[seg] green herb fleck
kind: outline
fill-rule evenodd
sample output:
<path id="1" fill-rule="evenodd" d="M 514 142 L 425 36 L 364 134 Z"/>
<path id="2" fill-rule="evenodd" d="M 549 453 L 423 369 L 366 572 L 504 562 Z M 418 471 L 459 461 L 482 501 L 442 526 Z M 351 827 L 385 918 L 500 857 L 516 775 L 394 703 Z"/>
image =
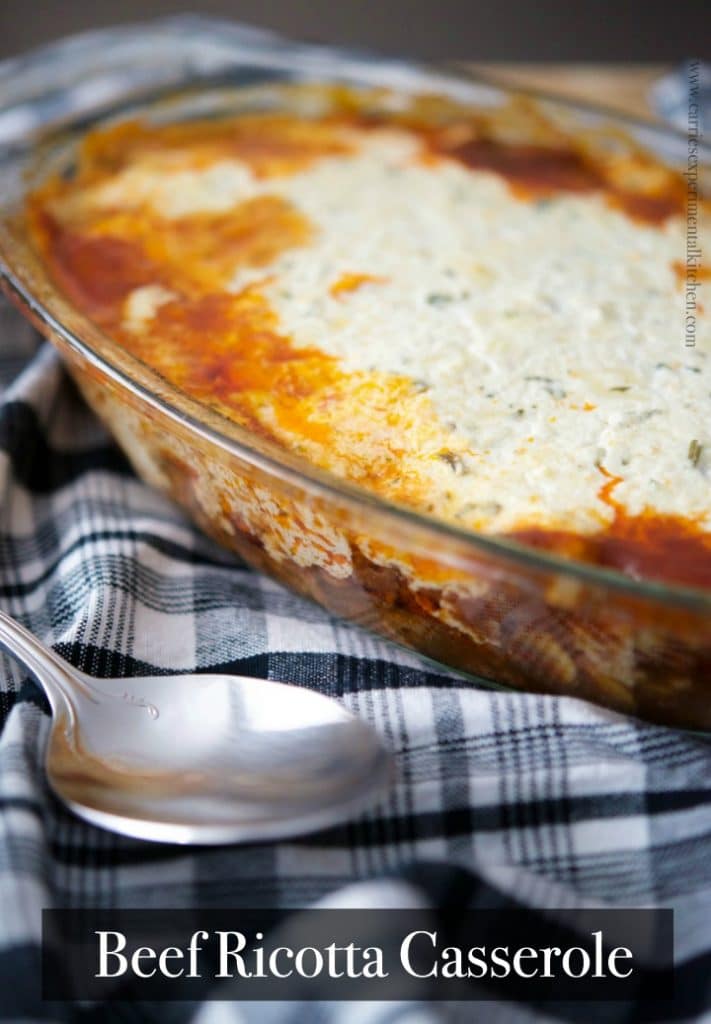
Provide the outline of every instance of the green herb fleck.
<path id="1" fill-rule="evenodd" d="M 703 450 L 703 445 L 697 439 L 693 439 L 689 444 L 688 453 L 688 458 L 693 466 L 697 466 Z"/>
<path id="2" fill-rule="evenodd" d="M 535 382 L 539 383 L 543 386 L 543 390 L 547 392 L 551 397 L 557 400 L 564 399 L 567 394 L 566 390 L 556 381 L 552 378 L 546 376 L 536 375 L 528 375 L 523 378 L 528 382 Z"/>
<path id="3" fill-rule="evenodd" d="M 441 306 L 446 305 L 453 301 L 453 296 L 449 294 L 434 292 L 428 294 L 426 299 L 427 303 L 433 306 Z"/>
<path id="4" fill-rule="evenodd" d="M 645 410 L 637 412 L 633 412 L 624 419 L 622 426 L 627 427 L 631 427 L 640 425 L 646 422 L 655 416 L 661 414 L 663 410 L 656 408 Z"/>
<path id="5" fill-rule="evenodd" d="M 475 515 L 489 517 L 493 517 L 497 515 L 502 511 L 503 507 L 499 502 L 493 501 L 485 501 L 481 502 L 467 502 L 457 511 L 456 515 L 459 520 L 469 518 Z"/>
<path id="6" fill-rule="evenodd" d="M 437 457 L 450 466 L 453 471 L 456 475 L 460 475 L 464 474 L 465 470 L 464 462 L 459 454 L 450 450 L 443 450 L 438 453 Z"/>
<path id="7" fill-rule="evenodd" d="M 617 386 L 609 388 L 611 392 L 626 392 L 630 390 L 630 386 Z"/>

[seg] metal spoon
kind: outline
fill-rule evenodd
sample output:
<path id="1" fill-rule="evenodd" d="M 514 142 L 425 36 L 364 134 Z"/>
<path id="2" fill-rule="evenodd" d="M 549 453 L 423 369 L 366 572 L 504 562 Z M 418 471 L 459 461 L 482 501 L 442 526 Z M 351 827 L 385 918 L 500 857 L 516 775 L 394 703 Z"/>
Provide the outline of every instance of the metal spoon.
<path id="1" fill-rule="evenodd" d="M 177 843 L 217 843 L 269 840 L 315 830 L 344 820 L 362 810 L 392 777 L 392 759 L 373 729 L 328 697 L 294 686 L 259 679 L 221 675 L 172 675 L 124 679 L 95 679 L 70 666 L 9 616 L 0 611 L 0 647 L 19 660 L 43 687 L 54 715 L 45 758 L 50 787 L 75 813 L 96 825 L 138 838 Z"/>

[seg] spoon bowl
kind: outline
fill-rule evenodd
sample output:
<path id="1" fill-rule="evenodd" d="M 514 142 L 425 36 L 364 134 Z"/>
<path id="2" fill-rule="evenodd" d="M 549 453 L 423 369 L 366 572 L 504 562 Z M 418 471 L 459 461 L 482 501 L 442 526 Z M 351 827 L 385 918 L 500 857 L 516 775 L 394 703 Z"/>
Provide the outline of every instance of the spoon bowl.
<path id="1" fill-rule="evenodd" d="M 170 675 L 122 679 L 95 679 L 71 667 L 10 617 L 0 611 L 0 646 L 23 663 L 44 688 L 54 714 L 45 756 L 50 787 L 63 802 L 82 818 L 113 831 L 153 841 L 203 844 L 268 840 L 300 834 L 339 823 L 367 807 L 393 777 L 392 759 L 374 730 L 331 698 L 293 685 L 252 678 L 226 675 Z"/>

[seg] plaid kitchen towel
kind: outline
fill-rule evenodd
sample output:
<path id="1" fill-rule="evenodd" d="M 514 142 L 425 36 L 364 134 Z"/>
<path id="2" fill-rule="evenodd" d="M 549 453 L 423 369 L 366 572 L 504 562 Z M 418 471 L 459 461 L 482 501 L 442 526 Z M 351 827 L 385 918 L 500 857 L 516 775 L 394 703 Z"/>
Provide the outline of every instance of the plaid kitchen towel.
<path id="1" fill-rule="evenodd" d="M 197 849 L 147 844 L 93 828 L 69 814 L 48 792 L 41 761 L 49 723 L 47 703 L 37 686 L 8 658 L 0 663 L 0 1015 L 16 1021 L 194 1021 L 199 1024 L 346 1021 L 359 1024 L 485 1019 L 490 1021 L 702 1019 L 711 1004 L 711 745 L 707 740 L 626 719 L 572 699 L 486 691 L 430 666 L 303 600 L 239 562 L 202 536 L 174 506 L 141 484 L 72 388 L 55 355 L 9 306 L 0 305 L 0 369 L 6 385 L 0 406 L 0 603 L 72 664 L 96 676 L 215 670 L 290 681 L 332 695 L 374 724 L 397 755 L 399 781 L 378 808 L 345 825 L 289 842 Z M 453 891 L 462 903 L 533 908 L 592 906 L 670 906 L 675 912 L 676 999 L 670 1009 L 602 1004 L 567 1010 L 505 1005 L 462 1008 L 415 1005 L 138 1004 L 99 1007 L 42 1003 L 39 998 L 40 912 L 47 907 L 304 907 L 317 902 L 365 907 L 433 905 Z M 131 47 L 182 54 L 183 65 L 204 70 L 243 58 L 258 38 L 276 51 L 285 44 L 259 33 L 189 19 L 96 35 L 55 46 L 36 61 L 0 66 L 0 137 L 27 130 L 30 119 L 82 107 L 88 91 L 66 71 L 93 56 L 105 98 L 120 89 L 122 64 Z M 31 107 L 13 106 L 20 77 Z M 308 58 L 317 64 L 324 51 L 313 50 Z M 188 55 L 175 43 L 190 38 Z"/>

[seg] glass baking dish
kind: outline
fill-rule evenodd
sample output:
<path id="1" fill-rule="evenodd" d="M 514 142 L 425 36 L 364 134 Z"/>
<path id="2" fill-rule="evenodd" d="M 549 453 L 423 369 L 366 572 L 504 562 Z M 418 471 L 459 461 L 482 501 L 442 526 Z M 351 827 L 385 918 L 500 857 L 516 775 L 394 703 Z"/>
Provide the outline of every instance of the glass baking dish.
<path id="1" fill-rule="evenodd" d="M 287 49 L 280 65 L 233 69 L 218 79 L 180 82 L 180 87 L 122 99 L 109 109 L 80 115 L 42 138 L 16 140 L 0 164 L 0 278 L 10 298 L 57 347 L 87 401 L 108 426 L 142 478 L 180 503 L 203 529 L 254 566 L 334 612 L 476 680 L 521 690 L 571 695 L 668 725 L 703 730 L 711 728 L 711 592 L 658 582 L 640 582 L 615 571 L 567 559 L 504 539 L 476 534 L 395 505 L 327 473 L 192 400 L 114 342 L 70 304 L 49 279 L 17 216 L 25 193 L 52 171 L 71 169 L 78 141 L 89 126 L 132 115 L 162 123 L 258 109 L 283 109 L 314 100 L 282 79 L 300 77 L 304 68 L 290 67 Z M 403 65 L 319 59 L 320 80 L 444 93 L 469 103 L 495 107 L 511 98 L 506 91 L 464 77 L 420 69 L 412 76 Z M 609 123 L 611 144 L 622 145 L 622 129 L 669 160 L 685 160 L 687 139 L 647 124 L 628 122 L 575 105 L 541 100 L 548 118 L 587 129 Z"/>

